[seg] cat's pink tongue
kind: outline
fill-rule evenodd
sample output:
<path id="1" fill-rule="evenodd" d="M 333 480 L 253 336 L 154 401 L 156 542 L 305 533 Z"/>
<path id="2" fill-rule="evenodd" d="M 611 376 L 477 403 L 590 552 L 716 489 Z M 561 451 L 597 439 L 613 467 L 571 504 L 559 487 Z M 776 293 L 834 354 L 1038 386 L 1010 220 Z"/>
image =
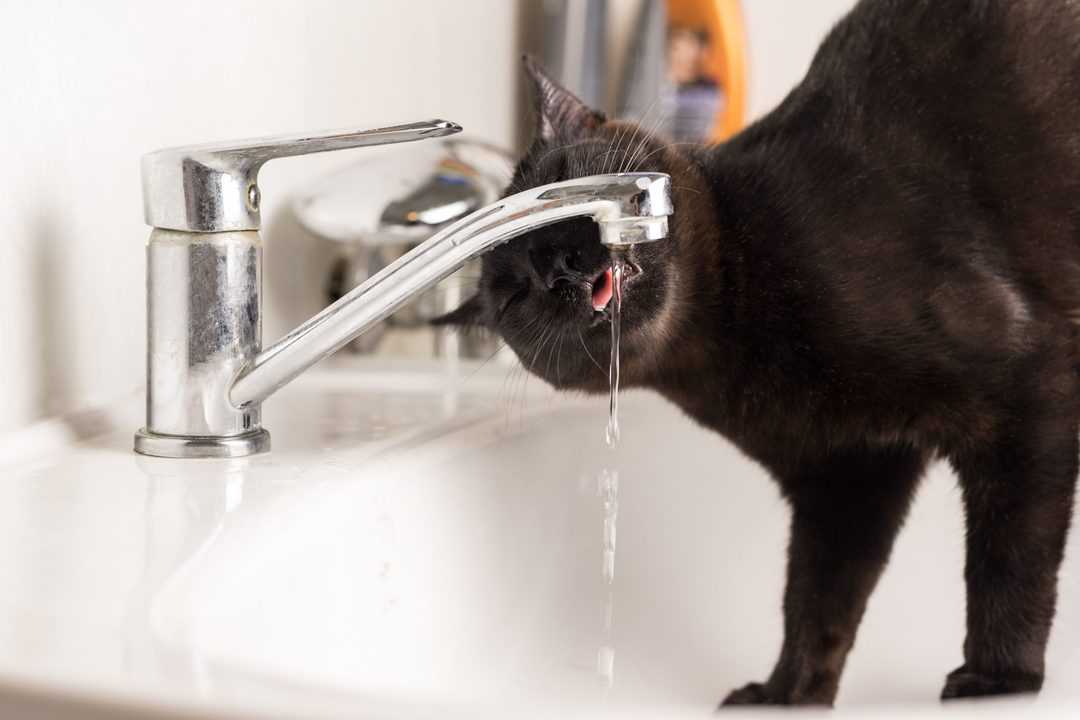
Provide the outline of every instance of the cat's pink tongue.
<path id="1" fill-rule="evenodd" d="M 600 276 L 596 280 L 593 285 L 592 300 L 594 310 L 599 311 L 604 310 L 610 301 L 613 295 L 613 285 L 612 270 L 609 268 Z"/>

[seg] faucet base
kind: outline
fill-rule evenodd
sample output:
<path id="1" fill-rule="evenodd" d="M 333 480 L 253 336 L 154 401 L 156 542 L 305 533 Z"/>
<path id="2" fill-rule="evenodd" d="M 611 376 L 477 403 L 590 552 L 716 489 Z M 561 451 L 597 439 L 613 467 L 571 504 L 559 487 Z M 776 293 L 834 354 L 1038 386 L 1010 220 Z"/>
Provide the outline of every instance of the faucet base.
<path id="1" fill-rule="evenodd" d="M 208 437 L 165 435 L 152 432 L 143 428 L 136 433 L 134 439 L 134 450 L 139 454 L 158 457 L 182 459 L 213 458 L 236 458 L 269 451 L 271 446 L 270 435 L 266 429 L 260 429 L 240 435 L 224 437 Z"/>

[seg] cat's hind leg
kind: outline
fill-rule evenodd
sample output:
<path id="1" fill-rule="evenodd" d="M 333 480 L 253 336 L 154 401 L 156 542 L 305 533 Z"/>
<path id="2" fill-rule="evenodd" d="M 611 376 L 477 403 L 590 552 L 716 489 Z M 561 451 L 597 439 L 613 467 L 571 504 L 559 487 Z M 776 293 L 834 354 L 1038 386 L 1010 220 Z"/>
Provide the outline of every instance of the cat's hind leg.
<path id="1" fill-rule="evenodd" d="M 957 457 L 953 461 L 960 477 L 967 522 L 967 555 L 965 571 L 967 590 L 967 635 L 964 646 L 964 664 L 948 676 L 941 698 L 946 699 L 1038 691 L 1044 677 L 1044 657 L 1056 601 L 1057 576 L 1071 519 L 1078 464 L 1078 427 L 1071 370 L 1046 378 L 1034 398 L 1012 404 L 1006 421 L 988 445 Z"/>
<path id="2" fill-rule="evenodd" d="M 784 598 L 784 639 L 780 657 L 767 682 L 750 684 L 729 694 L 723 705 L 770 704 L 803 704 L 832 705 L 843 668 L 869 597 L 889 557 L 895 537 L 904 520 L 914 491 L 926 465 L 926 455 L 911 447 L 839 449 L 823 461 L 809 465 L 781 482 L 792 509 L 787 586 Z"/>

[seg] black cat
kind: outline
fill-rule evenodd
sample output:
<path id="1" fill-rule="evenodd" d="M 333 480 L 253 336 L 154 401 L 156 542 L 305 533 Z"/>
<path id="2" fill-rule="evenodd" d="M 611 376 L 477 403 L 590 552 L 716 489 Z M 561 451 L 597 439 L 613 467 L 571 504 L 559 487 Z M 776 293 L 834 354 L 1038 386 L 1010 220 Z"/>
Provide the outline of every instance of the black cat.
<path id="1" fill-rule="evenodd" d="M 773 474 L 792 508 L 783 648 L 771 677 L 730 693 L 725 704 L 831 704 L 863 612 L 928 461 L 945 457 L 958 472 L 967 516 L 967 629 L 963 665 L 946 677 L 944 699 L 1039 690 L 1078 468 L 1080 260 L 1080 5 L 1066 0 L 863 0 L 825 39 L 805 79 L 773 112 L 729 141 L 713 147 L 666 144 L 639 127 L 605 120 L 527 62 L 538 100 L 538 136 L 517 169 L 509 192 L 569 178 L 615 171 L 662 171 L 673 176 L 675 211 L 668 240 L 633 248 L 624 304 L 623 383 L 655 389 L 700 423 L 721 433 Z M 530 369 L 559 388 L 607 392 L 609 258 L 591 221 L 564 222 L 523 236 L 485 256 L 478 294 L 443 321 L 484 325 L 501 335 Z M 561 338 L 557 364 L 535 360 Z"/>

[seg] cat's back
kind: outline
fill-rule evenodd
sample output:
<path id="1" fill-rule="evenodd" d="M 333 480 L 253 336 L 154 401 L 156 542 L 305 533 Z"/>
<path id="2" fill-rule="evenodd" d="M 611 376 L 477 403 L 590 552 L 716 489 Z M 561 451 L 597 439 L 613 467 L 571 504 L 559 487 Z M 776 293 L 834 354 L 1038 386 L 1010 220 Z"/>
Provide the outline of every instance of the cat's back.
<path id="1" fill-rule="evenodd" d="M 1072 0 L 862 0 L 831 31 L 820 46 L 803 81 L 771 112 L 720 148 L 712 160 L 720 166 L 752 158 L 749 165 L 768 174 L 783 172 L 796 188 L 811 179 L 801 173 L 830 173 L 838 181 L 911 171 L 917 179 L 944 182 L 981 193 L 983 206 L 1026 198 L 1069 182 L 1080 184 L 1080 3 Z"/>
<path id="2" fill-rule="evenodd" d="M 839 101 L 840 116 L 848 118 L 862 159 L 912 191 L 901 194 L 898 210 L 926 219 L 926 233 L 945 227 L 946 242 L 965 247 L 999 274 L 1037 287 L 1059 309 L 1070 313 L 1080 306 L 1080 214 L 1074 209 L 1080 189 L 1080 3 L 1066 0 L 863 0 L 822 46 L 807 81 L 811 87 L 817 83 Z"/>
<path id="3" fill-rule="evenodd" d="M 817 52 L 804 82 L 789 99 L 791 108 L 806 116 L 807 106 L 827 107 L 833 134 L 882 149 L 882 160 L 906 148 L 903 138 L 941 150 L 953 148 L 969 160 L 998 156 L 998 163 L 1028 159 L 1041 150 L 1080 156 L 1080 3 L 1069 0 L 862 0 L 829 34 Z"/>
<path id="4" fill-rule="evenodd" d="M 935 258 L 1035 290 L 1063 314 L 1080 308 L 1080 127 L 1080 3 L 1069 0 L 862 0 L 830 33 L 820 47 L 803 82 L 774 111 L 715 153 L 714 166 L 720 174 L 744 174 L 748 179 L 720 185 L 753 188 L 755 206 L 773 205 L 756 216 L 799 218 L 778 234 L 775 223 L 758 234 L 794 239 L 796 256 L 825 268 L 832 284 L 836 274 L 865 266 L 867 278 L 851 278 L 849 284 L 880 283 L 877 263 L 887 264 L 899 291 L 943 270 L 925 266 Z"/>

